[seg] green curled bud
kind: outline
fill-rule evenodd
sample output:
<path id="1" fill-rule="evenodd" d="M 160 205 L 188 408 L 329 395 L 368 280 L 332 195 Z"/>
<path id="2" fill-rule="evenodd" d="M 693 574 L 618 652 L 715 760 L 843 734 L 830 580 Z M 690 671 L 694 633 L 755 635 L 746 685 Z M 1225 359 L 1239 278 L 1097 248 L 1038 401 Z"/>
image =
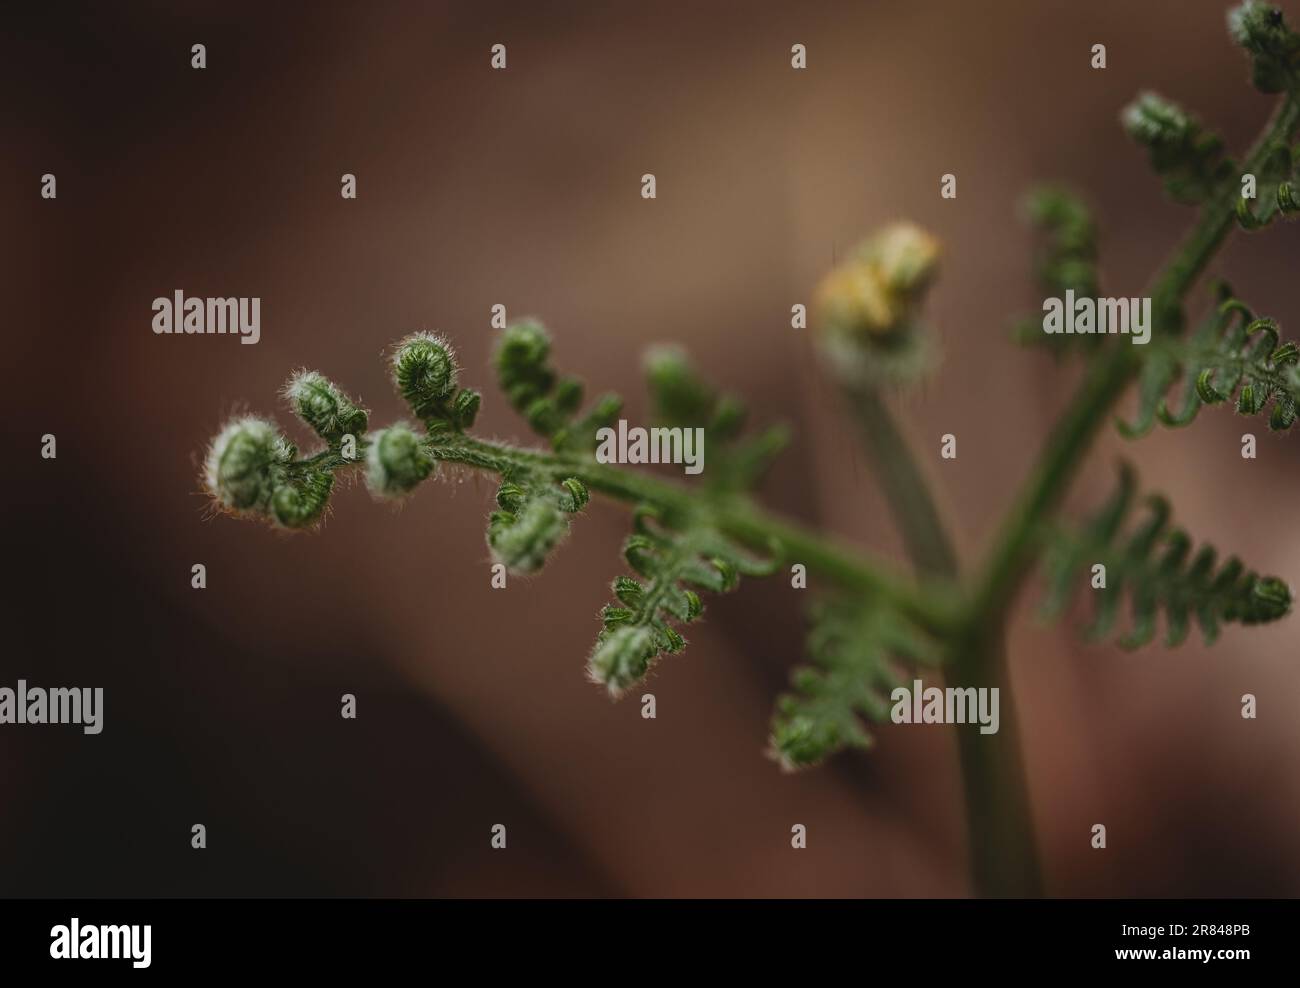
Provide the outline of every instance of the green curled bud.
<path id="1" fill-rule="evenodd" d="M 630 607 L 639 607 L 644 600 L 646 591 L 644 586 L 635 579 L 625 576 L 619 576 L 613 581 L 612 588 L 615 595 L 622 603 Z"/>
<path id="2" fill-rule="evenodd" d="M 689 623 L 697 619 L 703 611 L 703 603 L 698 594 L 690 590 L 674 588 L 666 596 L 662 607 L 683 623 Z"/>
<path id="3" fill-rule="evenodd" d="M 265 511 L 284 468 L 294 457 L 296 450 L 279 432 L 271 422 L 257 417 L 249 416 L 230 421 L 211 443 L 205 463 L 205 481 L 210 492 L 226 507 L 239 511 Z"/>
<path id="4" fill-rule="evenodd" d="M 554 392 L 554 400 L 557 410 L 566 417 L 570 416 L 577 411 L 581 405 L 584 393 L 584 386 L 580 379 L 573 377 L 567 377 L 559 380 Z"/>
<path id="5" fill-rule="evenodd" d="M 497 366 L 497 378 L 512 407 L 521 412 L 542 396 L 548 394 L 555 385 L 555 374 L 545 362 L 551 353 L 551 339 L 540 322 L 525 320 L 508 326 L 498 344 L 495 359 Z"/>
<path id="6" fill-rule="evenodd" d="M 1287 26 L 1281 10 L 1259 0 L 1246 0 L 1228 13 L 1229 33 L 1235 42 L 1245 48 L 1252 57 L 1252 81 L 1256 88 L 1265 93 L 1279 93 L 1295 82 L 1297 70 L 1300 66 L 1300 36 Z"/>
<path id="7" fill-rule="evenodd" d="M 398 344 L 392 359 L 394 380 L 399 391 L 417 416 L 422 419 L 445 417 L 445 404 L 455 390 L 457 377 L 452 349 L 446 341 L 432 334 L 421 332 L 409 336 Z"/>
<path id="8" fill-rule="evenodd" d="M 456 394 L 452 407 L 452 416 L 456 424 L 462 429 L 468 429 L 472 426 L 477 416 L 481 403 L 481 394 L 477 391 L 469 389 L 463 389 Z"/>
<path id="9" fill-rule="evenodd" d="M 680 653 L 685 648 L 686 642 L 682 635 L 670 626 L 664 625 L 654 636 L 655 645 L 659 650 L 672 654 Z"/>
<path id="10" fill-rule="evenodd" d="M 1219 136 L 1206 130 L 1199 121 L 1176 104 L 1152 92 L 1143 92 L 1121 112 L 1121 122 L 1129 136 L 1147 148 L 1152 167 L 1163 177 L 1166 190 L 1176 201 L 1193 204 L 1204 201 L 1232 176 L 1234 167 L 1223 155 L 1223 141 Z"/>
<path id="11" fill-rule="evenodd" d="M 435 461 L 424 447 L 418 435 L 406 423 L 397 423 L 371 435 L 367 455 L 367 484 L 374 495 L 381 497 L 399 497 L 408 493 L 433 473 L 436 465 Z"/>
<path id="12" fill-rule="evenodd" d="M 274 491 L 271 501 L 271 514 L 275 521 L 286 528 L 300 528 L 310 525 L 319 518 L 328 501 L 334 482 L 333 474 L 327 471 L 310 471 L 301 478 L 281 485 Z"/>
<path id="13" fill-rule="evenodd" d="M 599 640 L 588 661 L 588 672 L 590 680 L 604 685 L 614 697 L 644 678 L 657 651 L 651 630 L 645 627 L 624 625 L 615 627 Z"/>
<path id="14" fill-rule="evenodd" d="M 1285 616 L 1291 609 L 1293 598 L 1289 585 L 1284 581 L 1275 577 L 1263 577 L 1254 579 L 1250 589 L 1250 595 L 1242 619 L 1247 624 L 1271 622 Z"/>
<path id="15" fill-rule="evenodd" d="M 628 608 L 616 607 L 612 605 L 606 605 L 601 612 L 602 623 L 605 630 L 610 631 L 621 625 L 630 623 L 635 619 L 636 615 L 634 611 Z"/>
<path id="16" fill-rule="evenodd" d="M 579 479 L 571 477 L 562 482 L 563 493 L 561 494 L 560 503 L 561 510 L 567 513 L 574 513 L 581 510 L 589 501 L 590 495 L 586 485 Z"/>
<path id="17" fill-rule="evenodd" d="M 717 401 L 715 393 L 697 374 L 683 351 L 679 347 L 668 345 L 657 345 L 646 351 L 644 363 L 647 385 L 652 399 L 655 419 L 669 424 L 696 427 L 710 424 Z"/>
<path id="18" fill-rule="evenodd" d="M 565 420 L 550 397 L 540 397 L 531 401 L 522 411 L 531 428 L 543 435 L 548 436 L 552 435 L 562 427 Z"/>
<path id="19" fill-rule="evenodd" d="M 1029 223 L 1044 234 L 1044 242 L 1036 260 L 1037 277 L 1049 294 L 1061 295 L 1071 289 L 1078 295 L 1097 296 L 1098 290 L 1096 226 L 1088 206 L 1067 188 L 1053 185 L 1044 185 L 1034 189 L 1023 201 L 1022 212 Z"/>
<path id="20" fill-rule="evenodd" d="M 318 372 L 305 370 L 295 374 L 286 385 L 284 393 L 293 411 L 323 439 L 332 445 L 337 444 L 348 434 L 358 437 L 364 434 L 368 425 L 368 415 L 365 409 L 358 407 L 334 384 Z"/>
<path id="21" fill-rule="evenodd" d="M 1286 214 L 1300 211 L 1300 199 L 1297 195 L 1297 190 L 1295 184 L 1285 180 L 1279 184 L 1276 194 L 1276 200 L 1280 211 Z"/>
<path id="22" fill-rule="evenodd" d="M 1290 428 L 1296 418 L 1296 409 L 1293 403 L 1277 401 L 1274 406 L 1270 415 L 1270 429 L 1277 431 L 1285 431 Z"/>
<path id="23" fill-rule="evenodd" d="M 530 573 L 541 568 L 552 549 L 564 538 L 568 531 L 568 523 L 555 503 L 550 498 L 536 497 L 526 501 L 517 514 L 509 511 L 494 513 L 488 528 L 488 543 L 495 559 L 504 564 L 511 572 Z"/>
<path id="24" fill-rule="evenodd" d="M 641 534 L 634 534 L 627 537 L 623 546 L 624 557 L 630 567 L 641 576 L 653 577 L 659 564 L 656 543 L 650 538 Z"/>
<path id="25" fill-rule="evenodd" d="M 606 394 L 599 397 L 586 417 L 585 421 L 593 433 L 597 428 L 614 426 L 623 408 L 623 399 L 615 394 Z"/>
<path id="26" fill-rule="evenodd" d="M 527 490 L 517 483 L 506 482 L 497 490 L 496 501 L 503 511 L 513 513 L 518 511 L 527 499 Z"/>
<path id="27" fill-rule="evenodd" d="M 786 771 L 791 771 L 816 765 L 832 753 L 846 746 L 867 746 L 869 742 L 864 732 L 848 727 L 841 722 L 814 718 L 800 712 L 798 704 L 787 696 L 778 701 L 778 711 L 773 721 L 770 742 L 770 753 Z"/>
<path id="28" fill-rule="evenodd" d="M 719 400 L 713 415 L 713 419 L 709 427 L 709 434 L 721 439 L 730 439 L 740 434 L 743 429 L 747 414 L 747 407 L 737 398 L 730 395 L 724 395 Z"/>

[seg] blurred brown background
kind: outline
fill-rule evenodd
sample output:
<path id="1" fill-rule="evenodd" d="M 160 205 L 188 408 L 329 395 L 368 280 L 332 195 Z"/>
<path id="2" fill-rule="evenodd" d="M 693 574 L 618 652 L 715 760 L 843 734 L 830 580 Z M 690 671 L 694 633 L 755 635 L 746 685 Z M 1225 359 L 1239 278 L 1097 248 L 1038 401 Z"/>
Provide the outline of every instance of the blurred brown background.
<path id="1" fill-rule="evenodd" d="M 653 675 L 659 719 L 643 722 L 634 698 L 612 705 L 582 674 L 628 521 L 622 507 L 595 503 L 543 575 L 492 591 L 482 530 L 494 484 L 478 476 L 429 484 L 398 512 L 343 487 L 324 532 L 296 537 L 206 514 L 196 477 L 204 444 L 233 409 L 272 413 L 293 429 L 275 394 L 291 368 L 314 366 L 366 401 L 380 424 L 403 413 L 386 380 L 380 350 L 414 328 L 442 330 L 459 348 L 465 383 L 484 387 L 484 433 L 528 438 L 490 381 L 490 305 L 541 316 L 555 333 L 560 364 L 628 397 L 629 419 L 644 413 L 638 355 L 651 341 L 681 341 L 715 380 L 752 398 L 758 421 L 788 420 L 799 437 L 764 488 L 772 506 L 893 556 L 900 549 L 848 428 L 788 314 L 832 261 L 877 223 L 911 217 L 944 239 L 946 266 L 929 308 L 947 351 L 941 375 L 900 407 L 937 480 L 966 560 L 974 560 L 1068 392 L 1073 371 L 1007 342 L 1010 317 L 1038 308 L 1017 199 L 1035 179 L 1065 179 L 1087 193 L 1102 220 L 1104 285 L 1134 296 L 1192 217 L 1171 203 L 1116 123 L 1122 104 L 1148 86 L 1193 107 L 1240 149 L 1269 112 L 1225 32 L 1220 1 L 895 3 L 377 5 L 138 4 L 7 13 L 0 70 L 8 93 L 0 203 L 4 215 L 7 645 L 0 654 L 0 684 L 105 686 L 105 733 L 28 726 L 0 732 L 0 893 L 14 895 L 236 894 L 745 896 L 964 895 L 967 890 L 955 748 L 944 729 L 880 729 L 878 750 L 789 777 L 763 757 L 767 717 L 803 642 L 802 598 L 778 578 L 713 601 L 688 650 Z M 1066 895 L 1268 895 L 1300 892 L 1299 621 L 1226 634 L 1217 647 L 1120 654 L 1034 623 L 1033 589 L 1010 638 L 1034 805 L 1051 892 Z M 1291 522 L 1300 450 L 1222 411 L 1129 448 L 1148 487 L 1168 491 L 1192 533 L 1300 584 L 1300 538 Z M 1295 227 L 1234 238 L 1218 267 L 1250 303 L 1297 333 Z M 152 334 L 150 301 L 174 291 L 263 297 L 262 342 Z M 1094 504 L 1110 487 L 1120 441 L 1108 431 L 1070 504 Z M 1243 430 L 1260 434 L 1259 460 L 1239 458 Z M 509 851 L 489 850 L 490 825 L 509 825 Z M 941 433 L 958 434 L 959 459 L 938 460 Z M 340 693 L 358 694 L 359 720 L 339 719 Z M 508 45 L 508 70 L 489 71 L 489 46 Z M 1239 696 L 1259 696 L 1259 720 L 1241 720 Z M 39 199 L 41 173 L 57 174 L 58 200 Z M 808 850 L 790 851 L 789 827 L 808 825 Z M 658 200 L 639 198 L 641 173 L 657 174 Z M 789 47 L 807 44 L 809 69 L 791 71 Z M 943 172 L 958 175 L 958 200 L 939 199 Z M 1090 850 L 1089 828 L 1106 823 L 1110 848 Z M 342 173 L 357 174 L 359 199 L 339 198 Z M 57 434 L 58 460 L 38 458 L 44 432 Z M 190 589 L 192 563 L 207 564 L 209 589 Z M 1109 68 L 1089 68 L 1091 44 L 1107 44 Z M 208 850 L 189 849 L 194 822 L 208 826 Z M 189 68 L 193 43 L 207 45 L 208 69 Z"/>

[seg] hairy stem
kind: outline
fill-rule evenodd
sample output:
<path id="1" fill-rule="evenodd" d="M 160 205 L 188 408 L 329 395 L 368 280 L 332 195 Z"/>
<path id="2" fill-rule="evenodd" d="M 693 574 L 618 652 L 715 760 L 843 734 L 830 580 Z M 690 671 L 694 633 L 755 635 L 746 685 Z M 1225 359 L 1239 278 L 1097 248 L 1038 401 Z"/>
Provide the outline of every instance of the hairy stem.
<path id="1" fill-rule="evenodd" d="M 956 579 L 958 569 L 957 558 L 946 532 L 926 481 L 907 441 L 877 389 L 868 384 L 848 384 L 845 388 L 853 412 L 862 430 L 868 452 L 876 468 L 876 475 L 892 512 L 901 529 L 907 552 L 920 574 Z"/>
<path id="2" fill-rule="evenodd" d="M 883 562 L 846 549 L 796 523 L 759 508 L 748 497 L 734 496 L 703 502 L 711 523 L 720 531 L 757 552 L 779 552 L 783 559 L 799 562 L 844 589 L 867 593 L 889 602 L 937 638 L 951 634 L 960 608 L 954 588 L 920 586 Z M 701 508 L 700 492 L 670 481 L 600 463 L 591 458 L 518 447 L 458 433 L 436 433 L 425 439 L 425 446 L 435 459 L 485 470 L 504 476 L 520 468 L 558 481 L 574 476 L 593 490 L 619 500 L 634 503 L 645 502 L 671 511 L 698 512 Z M 345 469 L 358 465 L 331 449 L 298 463 L 296 470 Z M 361 441 L 359 459 L 363 460 L 369 442 Z"/>

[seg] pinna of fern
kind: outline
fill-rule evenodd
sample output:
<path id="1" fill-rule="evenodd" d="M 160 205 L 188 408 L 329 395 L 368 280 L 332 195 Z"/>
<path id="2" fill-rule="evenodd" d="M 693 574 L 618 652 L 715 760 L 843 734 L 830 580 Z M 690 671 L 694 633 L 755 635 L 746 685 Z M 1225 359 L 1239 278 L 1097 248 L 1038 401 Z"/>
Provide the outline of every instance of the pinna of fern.
<path id="1" fill-rule="evenodd" d="M 1157 420 L 1170 427 L 1186 426 L 1195 420 L 1202 406 L 1224 404 L 1234 398 L 1236 411 L 1244 415 L 1255 416 L 1269 409 L 1268 428 L 1285 432 L 1295 423 L 1300 395 L 1300 349 L 1295 342 L 1281 342 L 1278 325 L 1269 318 L 1256 318 L 1245 304 L 1232 296 L 1226 285 L 1219 283 L 1214 291 L 1222 300 L 1187 338 L 1168 336 L 1157 338 L 1144 350 L 1138 382 L 1138 409 L 1133 422 L 1119 421 L 1120 432 L 1132 439 L 1148 432 Z M 1181 395 L 1171 401 L 1168 394 L 1180 378 L 1185 380 Z"/>
<path id="2" fill-rule="evenodd" d="M 1234 556 L 1218 566 L 1216 550 L 1207 544 L 1192 552 L 1193 541 L 1184 530 L 1170 527 L 1170 502 L 1155 495 L 1145 498 L 1146 516 L 1133 525 L 1136 477 L 1129 464 L 1121 464 L 1119 483 L 1111 499 L 1077 531 L 1059 524 L 1050 528 L 1045 566 L 1050 590 L 1042 609 L 1047 617 L 1058 617 L 1080 588 L 1091 584 L 1096 601 L 1096 615 L 1086 635 L 1095 641 L 1106 637 L 1114 629 L 1124 596 L 1131 600 L 1132 626 L 1118 641 L 1121 646 L 1133 650 L 1154 640 L 1158 613 L 1164 612 L 1167 628 L 1165 643 L 1171 648 L 1182 643 L 1187 634 L 1191 617 L 1197 621 L 1207 644 L 1217 639 L 1222 623 L 1262 624 L 1289 614 L 1293 595 L 1285 582 L 1275 577 L 1262 577 L 1247 569 Z M 1098 572 L 1105 574 L 1100 585 L 1096 582 Z"/>
<path id="3" fill-rule="evenodd" d="M 796 668 L 790 677 L 791 689 L 777 700 L 770 733 L 769 753 L 786 771 L 809 767 L 846 748 L 869 748 L 874 741 L 866 725 L 888 721 L 890 705 L 887 699 L 893 689 L 904 684 L 902 673 L 940 666 L 941 646 L 892 609 L 875 602 L 830 595 L 814 603 L 809 614 L 810 629 L 806 646 L 809 663 Z"/>

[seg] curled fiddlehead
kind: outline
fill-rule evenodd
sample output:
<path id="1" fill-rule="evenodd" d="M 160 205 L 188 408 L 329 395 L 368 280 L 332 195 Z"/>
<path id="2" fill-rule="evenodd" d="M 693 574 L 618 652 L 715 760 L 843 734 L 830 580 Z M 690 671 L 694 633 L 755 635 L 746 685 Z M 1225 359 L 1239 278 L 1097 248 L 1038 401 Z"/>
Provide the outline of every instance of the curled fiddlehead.
<path id="1" fill-rule="evenodd" d="M 616 421 L 623 401 L 615 394 L 606 394 L 598 398 L 586 416 L 575 418 L 583 400 L 584 386 L 579 378 L 558 374 L 550 364 L 551 337 L 540 322 L 530 319 L 513 324 L 506 329 L 496 350 L 495 361 L 499 386 L 515 409 L 537 433 L 547 439 L 556 450 L 590 450 L 595 444 L 595 431 Z"/>
<path id="2" fill-rule="evenodd" d="M 1235 41 L 1248 51 L 1252 60 L 1252 82 L 1261 92 L 1274 93 L 1295 89 L 1297 76 L 1300 71 L 1300 36 L 1288 27 L 1281 10 L 1260 0 L 1246 0 L 1228 13 L 1229 32 Z"/>
<path id="3" fill-rule="evenodd" d="M 1261 92 L 1270 93 L 1289 91 L 1294 99 L 1300 98 L 1300 36 L 1287 25 L 1281 10 L 1258 0 L 1247 0 L 1229 12 L 1228 19 L 1229 31 L 1234 40 L 1249 53 L 1252 63 L 1252 82 Z M 1300 192 L 1295 149 L 1280 141 L 1269 148 L 1257 175 L 1256 199 L 1240 198 L 1236 206 L 1238 223 L 1245 229 L 1255 229 L 1266 225 L 1279 215 L 1290 215 L 1300 210 Z"/>
<path id="4" fill-rule="evenodd" d="M 326 453 L 309 460 L 299 460 L 297 446 L 284 437 L 273 422 L 254 416 L 243 416 L 230 421 L 212 441 L 205 460 L 204 481 L 219 505 L 232 512 L 266 519 L 283 528 L 307 528 L 321 517 L 333 487 L 334 475 L 325 460 L 343 460 L 345 440 L 360 444 L 368 422 L 368 413 L 326 378 L 316 372 L 300 371 L 292 376 L 282 392 L 292 411 L 326 443 Z"/>
<path id="5" fill-rule="evenodd" d="M 682 351 L 678 347 L 661 346 L 650 349 L 645 358 L 645 371 L 654 425 L 668 428 L 702 428 L 710 464 L 703 480 L 711 497 L 751 489 L 790 440 L 785 426 L 775 425 L 749 438 L 743 435 L 748 413 L 745 403 L 735 395 L 722 394 L 699 376 Z"/>
<path id="6" fill-rule="evenodd" d="M 1031 191 L 1022 204 L 1022 212 L 1028 222 L 1042 236 L 1035 262 L 1036 280 L 1047 296 L 1060 297 L 1070 290 L 1079 297 L 1095 297 L 1099 291 L 1097 230 L 1091 212 L 1081 199 L 1063 186 L 1046 185 Z M 1042 331 L 1041 316 L 1020 319 L 1015 326 L 1014 338 L 1022 344 L 1049 345 L 1056 353 L 1069 346 L 1079 347 L 1088 337 L 1069 334 L 1047 334 Z"/>
<path id="7" fill-rule="evenodd" d="M 407 337 L 395 347 L 391 360 L 393 379 L 398 391 L 430 432 L 449 431 L 462 431 L 473 425 L 482 397 L 477 391 L 457 388 L 458 372 L 453 351 L 447 341 L 433 334 L 422 332 Z"/>
<path id="8" fill-rule="evenodd" d="M 1286 583 L 1275 577 L 1261 577 L 1248 570 L 1233 556 L 1219 566 L 1215 550 L 1207 545 L 1192 553 L 1192 540 L 1183 529 L 1170 527 L 1170 505 L 1162 496 L 1145 497 L 1146 516 L 1131 526 L 1137 483 L 1131 466 L 1121 466 L 1119 485 L 1109 501 L 1077 532 L 1059 528 L 1052 532 L 1045 562 L 1050 590 L 1043 609 L 1048 616 L 1059 616 L 1098 564 L 1104 566 L 1104 587 L 1093 587 L 1097 602 L 1094 621 L 1086 634 L 1095 641 L 1106 637 L 1114 629 L 1123 596 L 1131 599 L 1132 627 L 1118 642 L 1125 648 L 1143 647 L 1155 638 L 1158 612 L 1165 613 L 1167 646 L 1179 645 L 1187 635 L 1191 617 L 1196 619 L 1207 643 L 1215 641 L 1222 623 L 1258 624 L 1276 620 L 1289 612 L 1293 597 Z"/>
<path id="9" fill-rule="evenodd" d="M 634 532 L 623 545 L 624 559 L 641 580 L 627 576 L 617 577 L 611 586 L 619 603 L 606 606 L 601 613 L 603 628 L 588 661 L 589 677 L 617 695 L 644 677 L 659 654 L 680 652 L 687 642 L 673 624 L 688 624 L 699 617 L 704 607 L 696 590 L 724 593 L 736 588 L 740 575 L 765 576 L 774 571 L 775 561 L 759 559 L 744 551 L 711 527 L 705 518 L 693 516 L 675 519 L 677 527 L 671 527 L 663 511 L 644 505 L 634 513 Z"/>
<path id="10" fill-rule="evenodd" d="M 1099 281 L 1097 267 L 1098 255 L 1096 226 L 1090 210 L 1082 200 L 1067 189 L 1057 186 L 1044 186 L 1032 191 L 1026 198 L 1023 208 L 1029 223 L 1045 235 L 1036 266 L 1038 282 L 1050 293 L 1060 294 L 1072 289 L 1077 295 L 1094 296 L 1098 293 Z"/>
<path id="11" fill-rule="evenodd" d="M 1257 185 L 1255 199 L 1242 197 L 1237 200 L 1236 215 L 1239 225 L 1245 230 L 1254 230 L 1266 226 L 1280 215 L 1286 217 L 1300 211 L 1300 190 L 1297 186 L 1300 163 L 1296 163 L 1294 151 L 1286 145 L 1278 144 L 1270 150 L 1256 179 Z"/>
<path id="12" fill-rule="evenodd" d="M 1270 406 L 1269 429 L 1285 432 L 1295 422 L 1300 395 L 1300 348 L 1293 342 L 1281 342 L 1276 323 L 1266 318 L 1255 318 L 1248 307 L 1233 297 L 1222 284 L 1216 291 L 1223 300 L 1186 339 L 1161 337 L 1146 348 L 1139 378 L 1137 415 L 1131 423 L 1119 422 L 1120 431 L 1129 438 L 1148 433 L 1157 419 L 1171 427 L 1190 425 L 1203 405 L 1223 404 L 1235 397 L 1235 409 L 1243 415 L 1258 415 Z M 1172 402 L 1166 396 L 1180 378 L 1187 380 L 1181 396 Z"/>
<path id="13" fill-rule="evenodd" d="M 1235 177 L 1235 164 L 1223 156 L 1223 140 L 1217 135 L 1206 131 L 1198 121 L 1172 102 L 1152 92 L 1143 92 L 1123 111 L 1121 119 L 1127 134 L 1148 149 L 1152 167 L 1164 179 L 1166 192 L 1179 203 L 1194 204 L 1203 202 L 1212 196 L 1225 181 Z"/>

